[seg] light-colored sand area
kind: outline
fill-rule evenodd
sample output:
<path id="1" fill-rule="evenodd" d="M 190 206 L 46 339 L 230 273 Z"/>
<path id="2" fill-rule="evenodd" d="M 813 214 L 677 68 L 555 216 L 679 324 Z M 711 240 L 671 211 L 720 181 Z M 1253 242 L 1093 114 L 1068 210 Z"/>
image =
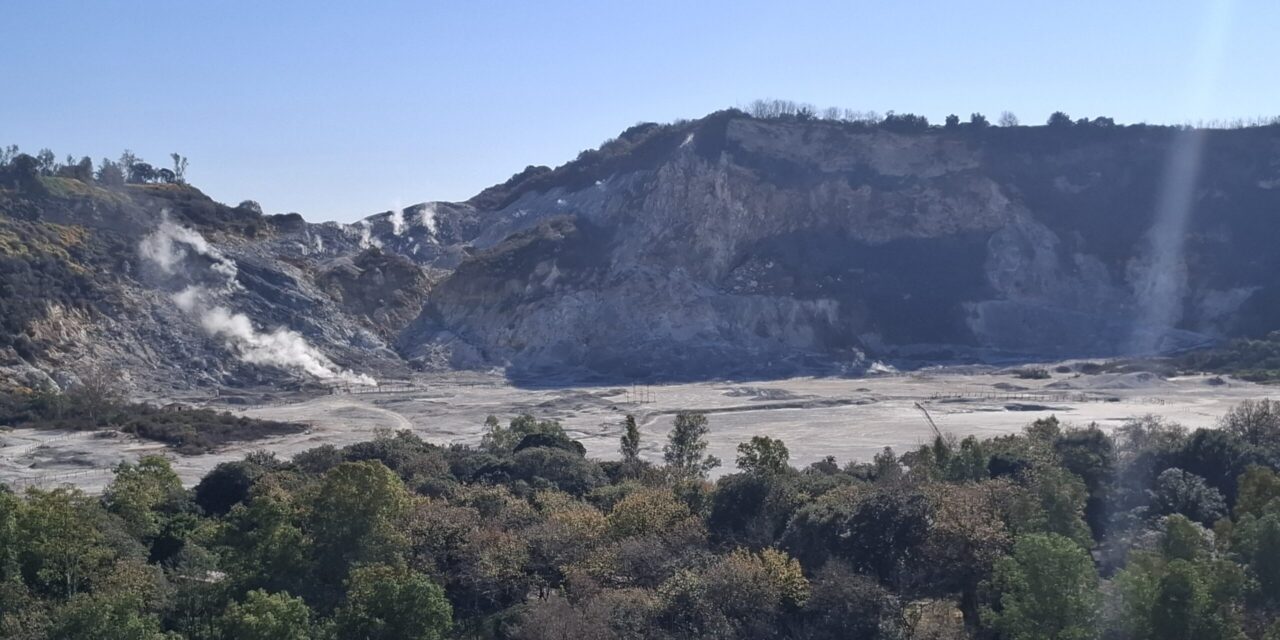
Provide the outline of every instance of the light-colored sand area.
<path id="1" fill-rule="evenodd" d="M 463 380 L 426 376 L 395 392 L 318 396 L 287 403 L 232 409 L 247 416 L 309 423 L 309 432 L 229 446 L 217 453 L 181 457 L 162 446 L 122 436 L 107 438 L 91 434 L 18 430 L 0 432 L 0 480 L 18 485 L 68 482 L 94 492 L 109 482 L 111 465 L 149 453 L 166 453 L 185 483 L 192 484 L 219 462 L 238 459 L 252 450 L 267 450 L 285 458 L 321 444 L 340 446 L 373 438 L 381 430 L 410 429 L 435 444 L 480 442 L 486 416 L 492 414 L 506 420 L 520 412 L 557 420 L 596 457 L 615 458 L 623 415 L 633 412 L 641 423 L 644 457 L 657 462 L 674 414 L 682 410 L 707 411 L 711 427 L 709 452 L 725 461 L 718 473 L 731 472 L 737 444 L 760 434 L 785 440 L 794 466 L 803 466 L 830 455 L 842 462 L 867 459 L 888 445 L 900 453 L 932 439 L 932 430 L 915 404 L 922 403 L 945 434 L 986 437 L 1016 432 L 1035 419 L 1055 414 L 1066 423 L 1116 428 L 1131 418 L 1151 413 L 1192 428 L 1215 426 L 1219 418 L 1239 401 L 1280 395 L 1277 389 L 1230 379 L 1215 385 L 1207 375 L 1163 380 L 1149 374 L 1054 374 L 1048 380 L 1025 380 L 1003 371 L 942 369 L 908 374 L 855 379 L 813 378 L 743 382 L 705 382 L 641 387 L 517 388 L 497 377 Z"/>

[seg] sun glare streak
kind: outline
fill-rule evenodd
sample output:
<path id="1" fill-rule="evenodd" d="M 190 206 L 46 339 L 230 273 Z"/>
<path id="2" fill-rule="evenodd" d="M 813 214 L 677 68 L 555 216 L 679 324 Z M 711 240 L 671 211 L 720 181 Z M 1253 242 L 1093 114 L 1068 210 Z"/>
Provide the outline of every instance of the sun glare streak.
<path id="1" fill-rule="evenodd" d="M 1165 340 L 1181 319 L 1183 301 L 1187 288 L 1187 269 L 1184 256 L 1187 230 L 1195 207 L 1196 189 L 1204 152 L 1205 132 L 1197 128 L 1178 132 L 1170 145 L 1156 206 L 1155 218 L 1148 236 L 1149 247 L 1145 265 L 1135 285 L 1139 317 L 1132 340 L 1132 351 L 1136 354 L 1156 353 L 1166 349 Z M 1207 14 L 1196 55 L 1192 62 L 1187 89 L 1187 111 L 1203 118 L 1213 98 L 1224 54 L 1233 7 L 1233 0 L 1212 0 L 1206 7 Z"/>

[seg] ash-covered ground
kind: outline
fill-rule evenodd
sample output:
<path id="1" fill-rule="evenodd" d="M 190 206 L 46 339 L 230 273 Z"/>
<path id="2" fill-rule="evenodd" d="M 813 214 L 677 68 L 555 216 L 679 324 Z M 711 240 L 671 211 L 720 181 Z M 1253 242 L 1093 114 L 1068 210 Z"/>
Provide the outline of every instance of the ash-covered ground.
<path id="1" fill-rule="evenodd" d="M 900 453 L 932 439 L 932 430 L 916 403 L 923 404 L 946 435 L 989 437 L 1018 431 L 1035 419 L 1055 415 L 1068 424 L 1085 425 L 1095 422 L 1108 431 L 1135 417 L 1151 414 L 1194 428 L 1215 426 L 1219 418 L 1239 401 L 1276 395 L 1275 387 L 1207 376 L 1163 378 L 1149 372 L 1081 374 L 1077 363 L 1065 363 L 1074 371 L 1061 373 L 1050 364 L 1048 379 L 1024 379 L 1013 370 L 988 368 L 946 368 L 862 378 L 795 378 L 775 381 L 713 382 L 647 386 L 593 386 L 534 389 L 512 386 L 499 375 L 424 376 L 377 393 L 251 397 L 248 405 L 227 404 L 227 398 L 184 399 L 258 418 L 305 422 L 312 427 L 305 433 L 235 444 L 211 454 L 182 457 L 161 445 L 111 433 L 11 430 L 0 432 L 0 480 L 18 486 L 69 483 L 94 492 L 109 482 L 114 464 L 154 452 L 168 455 L 185 483 L 192 484 L 218 463 L 240 458 L 250 451 L 266 450 L 285 458 L 322 444 L 344 445 L 374 438 L 380 431 L 410 429 L 435 444 L 479 443 L 488 414 L 506 420 L 520 413 L 559 420 L 573 437 L 582 441 L 591 457 L 616 458 L 623 415 L 634 413 L 642 428 L 644 457 L 657 463 L 674 414 L 683 410 L 704 411 L 710 415 L 710 452 L 725 462 L 713 475 L 732 472 L 736 445 L 758 434 L 784 439 L 797 467 L 834 455 L 840 462 L 865 461 L 888 445 Z"/>

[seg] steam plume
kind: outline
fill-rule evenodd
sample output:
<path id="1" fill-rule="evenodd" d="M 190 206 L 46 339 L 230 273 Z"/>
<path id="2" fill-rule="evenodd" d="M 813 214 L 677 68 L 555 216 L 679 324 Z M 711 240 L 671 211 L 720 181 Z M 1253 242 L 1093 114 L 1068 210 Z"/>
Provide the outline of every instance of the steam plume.
<path id="1" fill-rule="evenodd" d="M 383 245 L 379 239 L 372 236 L 370 226 L 366 220 L 361 220 L 354 224 L 358 231 L 359 236 L 358 243 L 362 249 L 367 249 L 375 247 L 381 249 Z"/>
<path id="2" fill-rule="evenodd" d="M 271 365 L 304 372 L 319 379 L 344 381 L 355 384 L 376 385 L 376 381 L 364 374 L 355 374 L 347 370 L 339 371 L 334 363 L 307 342 L 300 333 L 281 327 L 267 333 L 256 331 L 247 315 L 240 313 L 233 313 L 226 307 L 210 303 L 207 292 L 202 287 L 190 286 L 173 296 L 174 303 L 185 312 L 199 319 L 200 325 L 208 335 L 220 338 L 241 360 L 252 364 Z"/>
<path id="3" fill-rule="evenodd" d="M 154 232 L 143 238 L 139 246 L 140 254 L 157 265 L 167 275 L 173 275 L 188 255 L 188 247 L 197 254 L 208 258 L 213 261 L 211 269 L 225 279 L 230 290 L 237 287 L 236 278 L 238 271 L 235 263 L 206 241 L 198 232 L 173 223 L 168 217 L 167 210 L 162 213 L 161 225 Z"/>
<path id="4" fill-rule="evenodd" d="M 158 228 L 139 243 L 139 255 L 153 263 L 168 276 L 176 275 L 191 251 L 212 260 L 211 271 L 222 277 L 224 285 L 219 288 L 191 284 L 171 297 L 175 305 L 185 313 L 197 319 L 206 334 L 220 339 L 241 360 L 252 364 L 269 365 L 302 372 L 322 380 L 340 380 L 355 384 L 376 385 L 376 381 L 367 375 L 339 369 L 329 358 L 309 344 L 301 334 L 283 327 L 264 333 L 255 329 L 249 317 L 241 313 L 233 313 L 225 306 L 218 303 L 218 296 L 238 290 L 236 263 L 207 242 L 198 232 L 173 223 L 165 214 Z"/>
<path id="5" fill-rule="evenodd" d="M 427 229 L 433 239 L 437 234 L 436 210 L 433 204 L 427 203 L 423 207 L 419 213 L 421 225 Z"/>
<path id="6" fill-rule="evenodd" d="M 404 221 L 403 210 L 397 202 L 390 210 L 389 220 L 392 226 L 392 233 L 397 236 L 401 234 L 404 228 L 405 223 Z"/>

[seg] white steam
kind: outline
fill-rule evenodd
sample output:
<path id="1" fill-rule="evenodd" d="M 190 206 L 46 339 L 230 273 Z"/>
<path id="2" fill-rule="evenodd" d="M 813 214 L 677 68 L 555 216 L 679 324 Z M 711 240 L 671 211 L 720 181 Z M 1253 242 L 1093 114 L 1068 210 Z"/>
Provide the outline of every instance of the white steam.
<path id="1" fill-rule="evenodd" d="M 358 228 L 359 237 L 358 242 L 361 249 L 367 249 L 375 247 L 381 249 L 383 245 L 379 239 L 372 236 L 370 226 L 366 220 L 361 220 L 354 225 Z"/>
<path id="2" fill-rule="evenodd" d="M 389 221 L 392 226 L 392 233 L 398 236 L 402 234 L 405 225 L 403 211 L 403 210 L 398 203 L 391 208 L 389 215 Z"/>
<path id="3" fill-rule="evenodd" d="M 210 268 L 225 279 L 228 289 L 238 288 L 236 277 L 238 272 L 236 264 L 215 247 L 209 244 L 198 232 L 173 223 L 168 217 L 167 211 L 163 211 L 160 226 L 140 242 L 139 251 L 143 258 L 150 260 L 154 263 L 167 275 L 173 275 L 188 255 L 188 248 L 197 254 L 209 258 L 213 263 Z"/>
<path id="4" fill-rule="evenodd" d="M 428 203 L 423 205 L 419 213 L 420 224 L 426 228 L 433 239 L 438 233 L 435 208 L 433 204 Z"/>
<path id="5" fill-rule="evenodd" d="M 259 332 L 246 314 L 232 312 L 218 301 L 218 296 L 238 289 L 236 263 L 206 241 L 198 232 L 172 223 L 165 214 L 159 227 L 140 242 L 138 252 L 168 275 L 175 275 L 190 251 L 213 260 L 210 270 L 223 277 L 224 286 L 218 289 L 194 284 L 173 295 L 172 300 L 179 309 L 197 319 L 205 333 L 221 340 L 242 361 L 259 365 L 269 365 L 302 372 L 323 380 L 339 380 L 354 384 L 377 385 L 376 381 L 367 375 L 339 369 L 329 358 L 308 343 L 301 333 L 282 327 L 270 332 Z"/>
<path id="6" fill-rule="evenodd" d="M 339 370 L 329 358 L 308 343 L 301 333 L 282 327 L 270 332 L 258 332 L 246 314 L 232 312 L 225 307 L 213 303 L 207 299 L 207 292 L 196 286 L 190 286 L 173 296 L 174 303 L 185 312 L 199 319 L 200 325 L 208 335 L 222 339 L 227 346 L 240 360 L 253 364 L 274 366 L 303 372 L 323 380 L 340 380 L 355 384 L 376 385 L 376 381 L 366 374 L 355 374 L 347 370 Z"/>

